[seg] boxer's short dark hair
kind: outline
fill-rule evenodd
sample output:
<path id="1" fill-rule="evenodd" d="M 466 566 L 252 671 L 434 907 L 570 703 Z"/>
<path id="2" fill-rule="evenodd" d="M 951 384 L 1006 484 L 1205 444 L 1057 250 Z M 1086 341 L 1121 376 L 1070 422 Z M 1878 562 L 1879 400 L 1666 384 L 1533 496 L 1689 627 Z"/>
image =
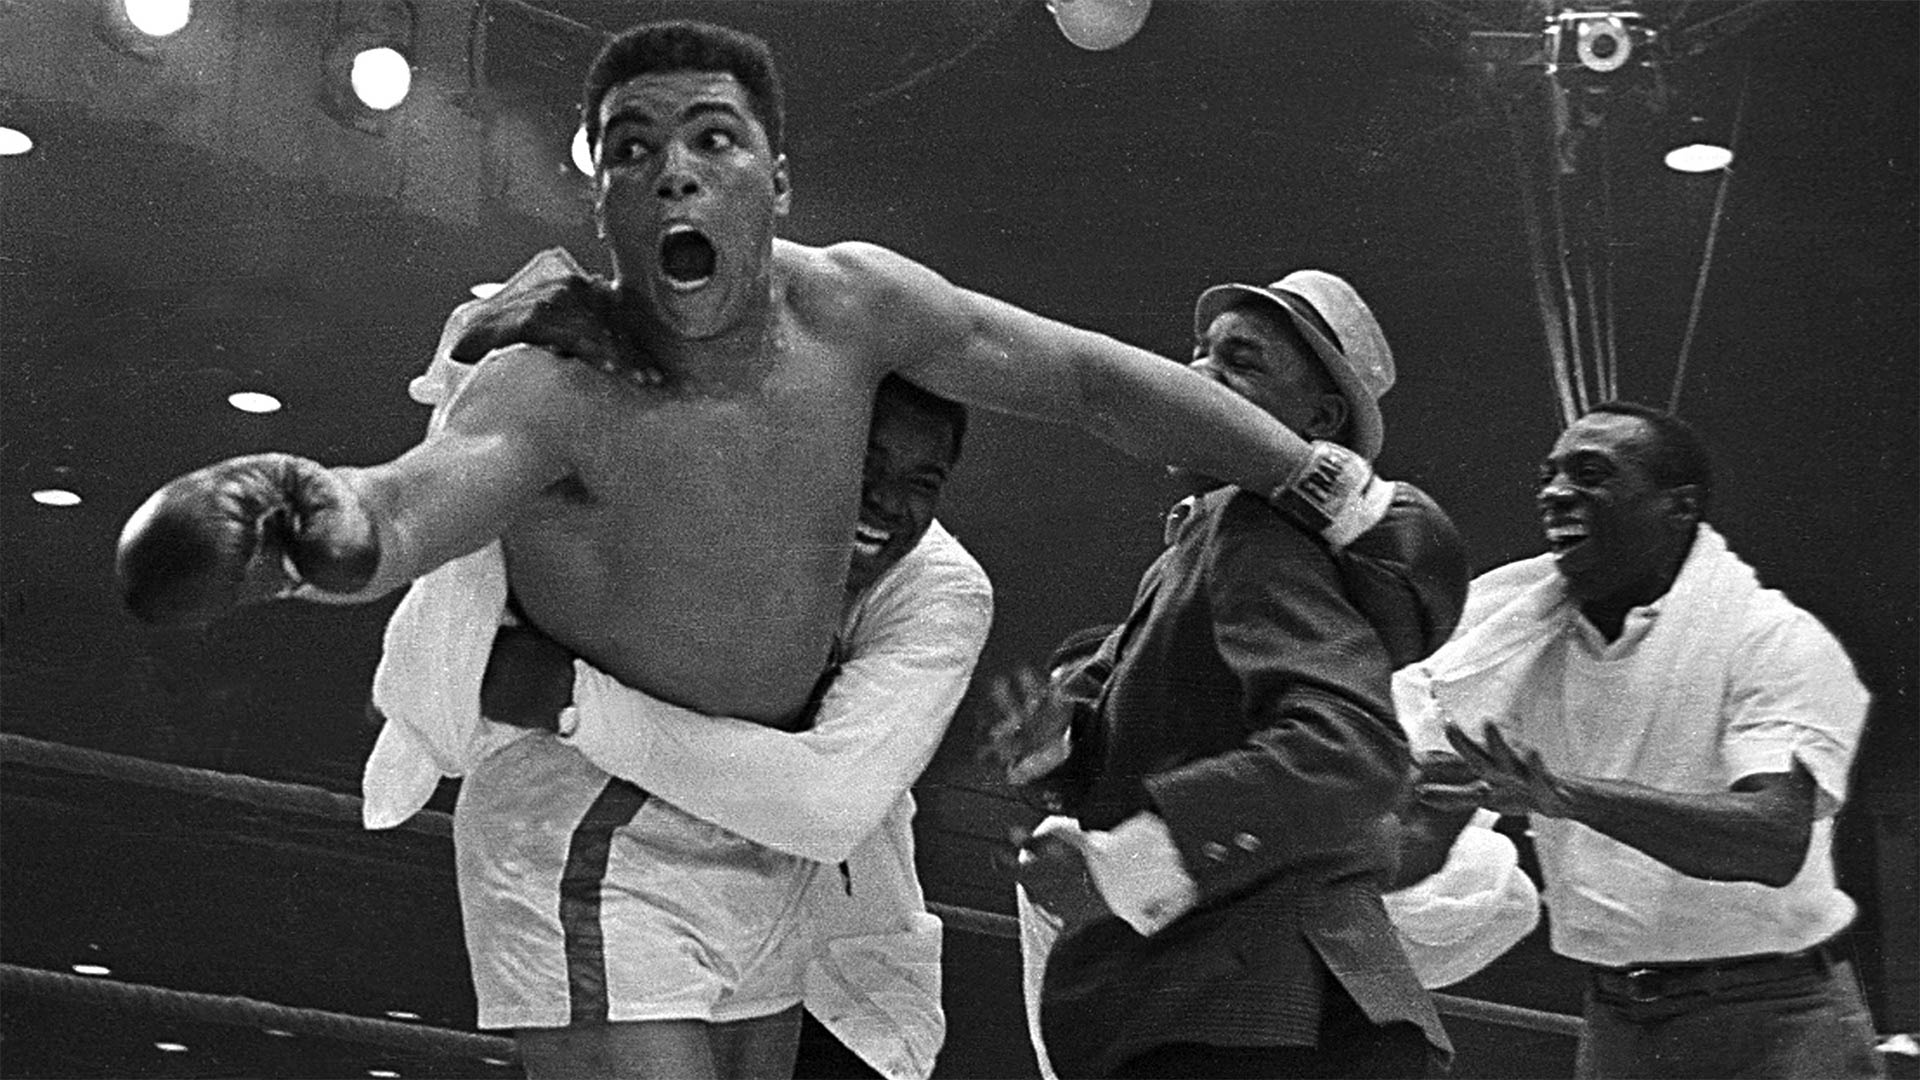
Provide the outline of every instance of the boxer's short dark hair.
<path id="1" fill-rule="evenodd" d="M 784 96 L 770 46 L 758 37 L 726 27 L 687 19 L 635 25 L 609 41 L 591 64 L 585 79 L 582 97 L 582 116 L 589 146 L 597 148 L 601 134 L 599 111 L 602 100 L 612 87 L 642 74 L 684 72 L 731 73 L 745 88 L 752 111 L 764 129 L 774 154 L 781 153 L 784 118 Z"/>

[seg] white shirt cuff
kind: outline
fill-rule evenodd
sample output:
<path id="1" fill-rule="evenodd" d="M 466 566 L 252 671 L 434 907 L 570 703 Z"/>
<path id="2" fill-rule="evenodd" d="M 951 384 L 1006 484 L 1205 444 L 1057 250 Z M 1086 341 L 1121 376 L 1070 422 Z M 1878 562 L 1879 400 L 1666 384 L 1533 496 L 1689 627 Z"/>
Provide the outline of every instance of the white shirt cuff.
<path id="1" fill-rule="evenodd" d="M 1142 936 L 1151 936 L 1194 908 L 1198 899 L 1198 887 L 1186 871 L 1165 820 L 1144 810 L 1120 823 L 1112 831 L 1088 831 L 1086 853 L 1094 880 L 1109 908 Z"/>

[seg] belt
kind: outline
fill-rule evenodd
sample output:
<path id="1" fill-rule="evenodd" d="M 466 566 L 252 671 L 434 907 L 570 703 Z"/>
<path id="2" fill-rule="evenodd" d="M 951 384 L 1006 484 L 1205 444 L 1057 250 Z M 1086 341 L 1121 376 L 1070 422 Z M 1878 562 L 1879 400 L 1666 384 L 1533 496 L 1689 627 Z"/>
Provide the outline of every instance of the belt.
<path id="1" fill-rule="evenodd" d="M 1822 943 L 1797 952 L 1663 964 L 1645 964 L 1616 968 L 1589 966 L 1592 985 L 1604 996 L 1641 1004 L 1684 995 L 1710 994 L 1731 987 L 1782 980 L 1802 975 L 1825 975 L 1838 959 L 1828 943 Z"/>

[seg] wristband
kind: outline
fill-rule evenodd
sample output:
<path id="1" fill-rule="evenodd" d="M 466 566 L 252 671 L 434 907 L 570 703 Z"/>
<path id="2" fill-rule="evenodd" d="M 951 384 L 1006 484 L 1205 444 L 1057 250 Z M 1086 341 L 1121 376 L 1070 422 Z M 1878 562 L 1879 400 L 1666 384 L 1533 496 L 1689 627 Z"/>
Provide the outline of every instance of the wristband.
<path id="1" fill-rule="evenodd" d="M 1274 489 L 1268 501 L 1284 516 L 1325 540 L 1335 551 L 1343 548 L 1380 521 L 1392 503 L 1393 489 L 1391 482 L 1378 479 L 1367 460 L 1346 447 L 1326 441 L 1314 441 L 1307 467 L 1291 481 Z"/>

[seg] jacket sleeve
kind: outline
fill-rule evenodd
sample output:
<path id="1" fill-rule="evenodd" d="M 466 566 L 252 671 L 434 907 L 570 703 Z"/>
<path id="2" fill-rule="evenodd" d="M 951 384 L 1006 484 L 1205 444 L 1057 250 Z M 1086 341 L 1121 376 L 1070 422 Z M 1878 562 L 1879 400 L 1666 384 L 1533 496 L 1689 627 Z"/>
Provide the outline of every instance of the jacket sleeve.
<path id="1" fill-rule="evenodd" d="M 1410 762 L 1404 737 L 1393 717 L 1389 687 L 1390 663 L 1379 636 L 1350 602 L 1324 545 L 1286 524 L 1257 500 L 1237 496 L 1225 511 L 1206 571 L 1215 649 L 1237 682 L 1246 737 L 1236 747 L 1144 778 L 1153 808 L 1165 819 L 1202 900 L 1244 888 L 1281 868 L 1373 840 L 1373 823 L 1394 807 L 1407 785 Z"/>

